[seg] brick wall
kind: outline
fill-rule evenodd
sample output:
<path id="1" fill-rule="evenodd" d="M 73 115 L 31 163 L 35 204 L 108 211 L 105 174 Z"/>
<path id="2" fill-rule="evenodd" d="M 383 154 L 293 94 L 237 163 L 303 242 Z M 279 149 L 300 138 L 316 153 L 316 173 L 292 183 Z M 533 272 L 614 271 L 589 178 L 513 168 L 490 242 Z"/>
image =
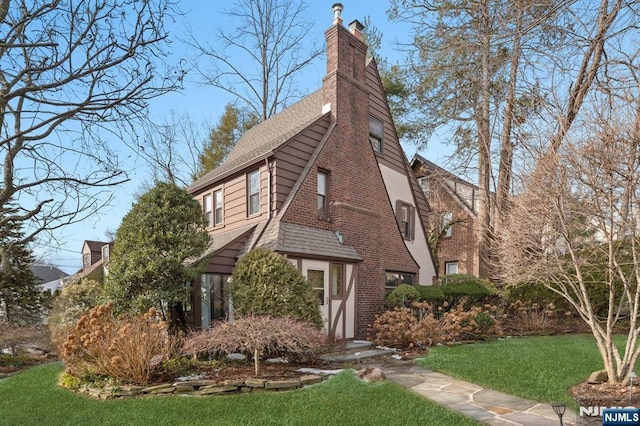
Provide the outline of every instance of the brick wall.
<path id="1" fill-rule="evenodd" d="M 345 244 L 355 247 L 364 258 L 358 269 L 356 289 L 356 337 L 365 339 L 367 326 L 383 308 L 385 276 L 385 268 L 408 272 L 417 272 L 418 267 L 402 240 L 375 156 L 368 139 L 369 119 L 369 96 L 365 83 L 366 45 L 355 38 L 343 26 L 334 26 L 326 32 L 328 65 L 327 74 L 323 81 L 324 104 L 331 103 L 332 118 L 337 124 L 318 158 L 314 169 L 299 189 L 283 220 L 308 226 L 341 231 Z M 328 220 L 318 218 L 316 207 L 316 179 L 317 167 L 329 172 L 329 188 L 330 214 Z"/>

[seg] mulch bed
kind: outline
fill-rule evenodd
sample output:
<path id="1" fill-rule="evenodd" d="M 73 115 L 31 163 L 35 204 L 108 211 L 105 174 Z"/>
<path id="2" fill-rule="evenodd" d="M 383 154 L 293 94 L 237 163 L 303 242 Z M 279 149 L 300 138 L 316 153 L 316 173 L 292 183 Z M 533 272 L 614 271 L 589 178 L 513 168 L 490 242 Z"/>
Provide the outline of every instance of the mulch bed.
<path id="1" fill-rule="evenodd" d="M 629 406 L 629 400 L 630 388 L 628 384 L 617 383 L 617 384 L 608 383 L 596 384 L 590 384 L 585 381 L 571 388 L 570 393 L 580 406 L 587 407 L 624 407 Z M 631 406 L 638 406 L 640 403 L 640 387 L 634 383 L 632 393 Z"/>
<path id="2" fill-rule="evenodd" d="M 279 379 L 296 378 L 309 373 L 303 373 L 296 371 L 302 368 L 327 368 L 322 366 L 305 364 L 289 363 L 263 364 L 260 365 L 260 374 L 257 378 L 268 379 L 274 380 Z M 207 374 L 208 378 L 218 381 L 229 380 L 241 380 L 251 378 L 256 378 L 254 373 L 254 367 L 252 363 L 240 364 L 226 365 L 223 367 L 200 371 Z"/>

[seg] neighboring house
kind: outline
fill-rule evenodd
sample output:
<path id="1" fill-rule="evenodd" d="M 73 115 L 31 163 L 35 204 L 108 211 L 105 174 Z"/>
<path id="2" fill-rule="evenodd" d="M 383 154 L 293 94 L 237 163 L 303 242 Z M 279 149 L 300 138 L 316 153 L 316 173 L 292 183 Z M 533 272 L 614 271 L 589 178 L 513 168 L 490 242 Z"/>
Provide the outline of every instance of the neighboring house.
<path id="1" fill-rule="evenodd" d="M 479 277 L 486 278 L 488 274 L 480 269 L 478 207 L 478 187 L 462 179 L 420 156 L 416 154 L 411 161 L 411 166 L 423 191 L 427 196 L 432 212 L 429 220 L 436 233 L 439 225 L 446 231 L 440 240 L 437 254 L 438 258 L 438 276 L 453 274 L 471 274 Z"/>
<path id="2" fill-rule="evenodd" d="M 36 278 L 35 283 L 40 289 L 42 291 L 48 291 L 52 294 L 63 286 L 64 280 L 68 275 L 68 274 L 56 267 L 51 265 L 43 265 L 33 264 L 30 268 Z"/>
<path id="3" fill-rule="evenodd" d="M 102 268 L 105 275 L 106 275 L 106 268 L 110 258 L 111 253 L 113 249 L 113 242 L 106 242 L 85 240 L 83 244 L 82 252 L 82 268 L 80 272 L 83 276 L 86 276 L 100 268 Z"/>
<path id="4" fill-rule="evenodd" d="M 252 248 L 265 247 L 285 255 L 310 280 L 318 295 L 327 333 L 334 338 L 364 338 L 375 316 L 383 310 L 385 294 L 402 283 L 432 285 L 435 274 L 421 217 L 428 213 L 428 205 L 398 141 L 375 61 L 366 58 L 367 47 L 362 40 L 362 25 L 355 20 L 348 31 L 343 25 L 339 6 L 332 27 L 325 32 L 327 47 L 327 72 L 321 89 L 246 132 L 238 142 L 223 164 L 190 185 L 187 190 L 202 204 L 208 229 L 213 237 L 209 263 L 201 277 L 194 282 L 193 303 L 186 307 L 188 320 L 196 327 L 208 327 L 212 321 L 225 318 L 229 310 L 227 284 L 237 259 Z"/>

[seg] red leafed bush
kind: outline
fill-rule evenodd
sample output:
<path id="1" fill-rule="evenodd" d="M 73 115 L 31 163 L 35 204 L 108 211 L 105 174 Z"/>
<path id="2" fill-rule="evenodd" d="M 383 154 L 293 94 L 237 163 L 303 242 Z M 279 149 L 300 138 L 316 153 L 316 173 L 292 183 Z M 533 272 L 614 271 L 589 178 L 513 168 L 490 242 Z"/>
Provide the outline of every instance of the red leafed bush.
<path id="1" fill-rule="evenodd" d="M 153 377 L 161 371 L 163 361 L 169 358 L 175 353 L 176 341 L 167 331 L 167 324 L 159 318 L 153 308 L 143 315 L 128 317 L 114 315 L 112 302 L 92 308 L 88 314 L 81 317 L 74 330 L 70 332 L 62 346 L 61 358 L 65 361 L 68 373 L 88 380 L 106 376 L 127 383 L 143 385 L 151 382 Z"/>
<path id="2" fill-rule="evenodd" d="M 195 333 L 186 338 L 183 347 L 185 353 L 194 356 L 215 356 L 233 353 L 243 353 L 250 357 L 253 356 L 256 363 L 256 375 L 259 375 L 259 358 L 273 356 L 315 357 L 326 341 L 326 336 L 313 325 L 289 318 L 282 318 L 266 316 L 247 316 L 232 322 L 225 322 L 219 323 L 210 329 Z"/>

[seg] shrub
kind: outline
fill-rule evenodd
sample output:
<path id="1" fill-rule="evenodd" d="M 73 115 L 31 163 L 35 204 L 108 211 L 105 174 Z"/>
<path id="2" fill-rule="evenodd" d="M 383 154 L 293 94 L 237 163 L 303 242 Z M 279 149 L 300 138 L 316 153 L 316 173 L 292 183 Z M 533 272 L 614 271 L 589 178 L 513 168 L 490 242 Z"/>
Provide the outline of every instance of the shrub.
<path id="1" fill-rule="evenodd" d="M 143 385 L 148 384 L 154 375 L 159 373 L 163 361 L 171 357 L 175 350 L 175 340 L 167 331 L 166 323 L 158 318 L 154 307 L 143 315 L 115 318 L 112 302 L 91 309 L 88 314 L 81 317 L 73 331 L 69 333 L 63 345 L 60 355 L 66 364 L 68 373 L 81 378 L 90 380 L 105 376 L 127 383 Z"/>
<path id="2" fill-rule="evenodd" d="M 60 293 L 53 300 L 48 322 L 51 339 L 54 345 L 59 348 L 64 341 L 68 329 L 74 327 L 82 315 L 86 314 L 95 305 L 102 291 L 102 285 L 97 281 L 86 278 L 72 280 L 65 285 Z"/>
<path id="3" fill-rule="evenodd" d="M 443 291 L 442 286 L 417 286 L 416 288 L 420 295 L 419 301 L 423 302 L 427 302 L 433 305 L 441 305 L 445 301 L 445 297 Z"/>
<path id="4" fill-rule="evenodd" d="M 502 334 L 501 329 L 493 314 L 498 310 L 495 306 L 487 305 L 485 307 L 473 306 L 467 310 L 465 307 L 465 302 L 464 300 L 447 312 L 443 314 L 442 320 L 448 324 L 449 340 L 460 340 L 475 339 L 480 336 L 489 334 L 496 335 Z"/>
<path id="5" fill-rule="evenodd" d="M 472 338 L 489 334 L 501 334 L 501 330 L 497 321 L 494 316 L 497 308 L 493 306 L 464 308 L 464 301 L 447 312 L 440 307 L 434 308 L 426 302 L 412 304 L 413 309 L 405 308 L 396 308 L 378 315 L 369 330 L 371 339 L 377 344 L 397 347 L 403 349 L 422 348 L 440 343 Z"/>
<path id="6" fill-rule="evenodd" d="M 409 306 L 420 299 L 420 294 L 418 290 L 413 286 L 408 284 L 401 284 L 387 295 L 386 300 L 388 306 L 392 308 L 396 307 Z"/>
<path id="7" fill-rule="evenodd" d="M 392 310 L 387 311 L 377 316 L 373 324 L 368 330 L 374 343 L 381 345 L 403 348 L 409 348 L 415 343 L 412 339 L 411 330 L 418 321 L 410 308 L 404 307 L 397 307 Z"/>
<path id="8" fill-rule="evenodd" d="M 460 274 L 454 274 L 441 277 L 442 289 L 445 299 L 452 306 L 458 305 L 463 298 L 467 302 L 467 306 L 483 304 L 492 296 L 496 295 L 497 291 L 493 285 L 487 280 L 480 279 L 472 275 Z"/>
<path id="9" fill-rule="evenodd" d="M 186 339 L 183 348 L 184 353 L 195 356 L 200 355 L 218 356 L 238 352 L 254 358 L 256 376 L 259 375 L 259 363 L 261 357 L 287 356 L 306 357 L 314 356 L 322 347 L 325 341 L 325 335 L 314 326 L 288 317 L 254 316 L 247 316 L 232 322 L 222 322 L 210 329 L 193 334 Z"/>
<path id="10" fill-rule="evenodd" d="M 262 316 L 289 317 L 321 327 L 323 322 L 320 313 L 318 299 L 311 286 L 300 272 L 284 256 L 266 249 L 254 249 L 241 258 L 234 269 L 230 287 L 234 309 L 240 316 L 255 315 Z"/>

